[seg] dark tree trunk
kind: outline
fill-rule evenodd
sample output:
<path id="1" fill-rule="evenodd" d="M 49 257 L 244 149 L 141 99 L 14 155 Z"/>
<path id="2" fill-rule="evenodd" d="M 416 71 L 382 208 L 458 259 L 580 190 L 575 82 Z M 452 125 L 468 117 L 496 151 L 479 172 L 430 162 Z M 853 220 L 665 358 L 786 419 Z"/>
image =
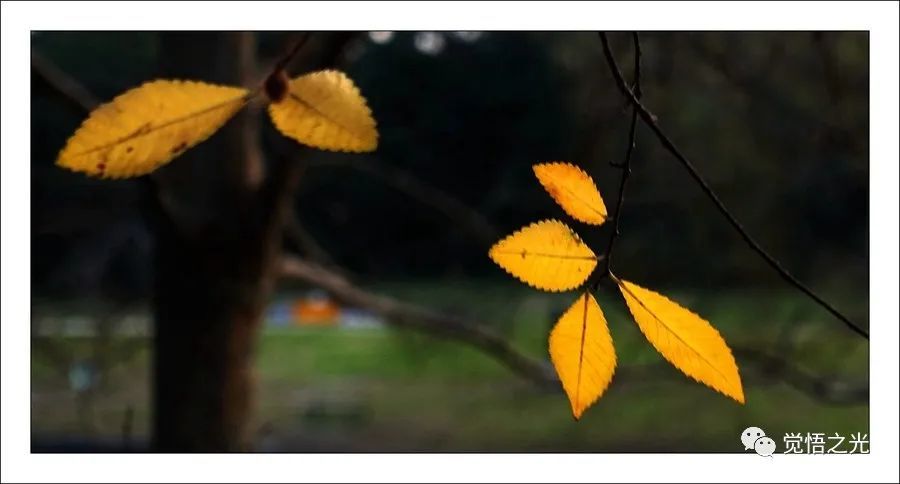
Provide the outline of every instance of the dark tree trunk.
<path id="1" fill-rule="evenodd" d="M 156 450 L 168 452 L 187 451 L 238 451 L 251 449 L 255 430 L 253 423 L 255 399 L 254 353 L 265 307 L 276 280 L 284 221 L 299 174 L 298 145 L 289 143 L 283 151 L 292 155 L 276 156 L 273 171 L 263 183 L 263 162 L 259 146 L 260 106 L 253 103 L 215 135 L 156 173 L 152 181 L 156 241 L 154 301 L 155 334 L 153 443 Z M 256 69 L 254 37 L 247 33 L 172 33 L 161 34 L 162 76 L 252 87 L 260 81 Z M 307 44 L 299 60 L 309 69 L 332 63 L 348 37 L 325 33 Z"/>
<path id="2" fill-rule="evenodd" d="M 249 449 L 254 397 L 253 354 L 261 319 L 272 282 L 269 261 L 277 254 L 279 231 L 271 227 L 272 219 L 260 213 L 257 177 L 249 176 L 259 170 L 258 130 L 253 118 L 259 113 L 244 110 L 214 136 L 159 172 L 156 178 L 159 215 L 156 225 L 154 308 L 156 326 L 154 445 L 159 451 L 228 451 Z M 164 33 L 161 39 L 162 72 L 165 77 L 200 80 L 231 85 L 245 85 L 253 57 L 252 34 L 228 33 Z"/>

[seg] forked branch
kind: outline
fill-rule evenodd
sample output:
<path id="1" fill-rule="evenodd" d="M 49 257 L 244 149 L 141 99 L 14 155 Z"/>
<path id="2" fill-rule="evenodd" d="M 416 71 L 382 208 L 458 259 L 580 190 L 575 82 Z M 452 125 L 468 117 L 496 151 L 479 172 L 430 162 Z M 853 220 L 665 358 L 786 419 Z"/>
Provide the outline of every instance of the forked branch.
<path id="1" fill-rule="evenodd" d="M 599 34 L 605 57 L 610 70 L 620 91 L 637 111 L 642 120 L 651 130 L 666 150 L 678 160 L 730 224 L 740 235 L 751 249 L 758 255 L 787 282 L 805 294 L 845 324 L 848 328 L 865 339 L 869 338 L 868 332 L 856 324 L 791 274 L 750 235 L 743 226 L 727 208 L 691 162 L 676 146 L 665 133 L 660 126 L 655 115 L 642 104 L 638 95 L 627 84 L 611 50 L 606 34 L 602 32 Z"/>
<path id="2" fill-rule="evenodd" d="M 614 166 L 621 169 L 621 175 L 617 200 L 613 214 L 614 228 L 610 235 L 605 254 L 606 270 L 601 275 L 611 274 L 611 265 L 612 255 L 616 240 L 620 234 L 619 226 L 621 218 L 621 211 L 624 201 L 626 185 L 631 173 L 631 160 L 636 144 L 637 108 L 633 106 L 629 130 L 628 142 L 623 162 Z M 632 33 L 634 53 L 633 83 L 636 96 L 640 97 L 642 93 L 641 84 L 641 60 L 642 54 L 640 42 L 637 32 Z"/>

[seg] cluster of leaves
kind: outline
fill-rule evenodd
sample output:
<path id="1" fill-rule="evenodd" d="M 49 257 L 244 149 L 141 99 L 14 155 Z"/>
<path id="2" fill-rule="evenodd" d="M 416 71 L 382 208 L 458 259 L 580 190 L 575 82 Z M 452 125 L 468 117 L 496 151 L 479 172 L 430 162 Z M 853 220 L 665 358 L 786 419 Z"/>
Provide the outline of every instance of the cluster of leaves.
<path id="1" fill-rule="evenodd" d="M 609 275 L 617 285 L 641 332 L 663 357 L 688 376 L 739 402 L 744 403 L 742 383 L 732 352 L 716 329 L 696 314 L 660 294 L 617 277 L 610 270 Z M 549 352 L 576 419 L 602 396 L 612 379 L 616 364 L 616 355 L 607 322 L 598 304 L 587 286 L 569 309 L 560 318 L 549 335 Z M 498 242 L 489 251 L 490 258 L 516 278 L 538 289 L 549 291 L 568 291 L 584 285 L 600 260 L 572 229 L 559 220 L 545 220 L 527 226 Z M 546 190 L 568 215 L 581 222 L 599 226 L 607 220 L 607 209 L 592 178 L 578 167 L 567 163 L 547 163 L 533 166 L 535 175 Z"/>
<path id="2" fill-rule="evenodd" d="M 153 171 L 211 136 L 252 99 L 264 92 L 270 100 L 268 112 L 276 128 L 283 134 L 299 142 L 316 148 L 335 151 L 366 152 L 375 150 L 378 143 L 376 124 L 366 102 L 353 82 L 342 71 L 326 70 L 308 74 L 289 80 L 283 71 L 276 72 L 265 82 L 265 89 L 250 91 L 244 88 L 209 84 L 190 80 L 155 80 L 128 91 L 94 110 L 69 140 L 58 156 L 57 163 L 61 167 L 103 178 L 124 178 L 143 175 Z"/>
<path id="3" fill-rule="evenodd" d="M 316 72 L 289 80 L 281 69 L 269 77 L 263 87 L 252 92 L 244 88 L 208 84 L 196 81 L 156 80 L 126 92 L 93 111 L 61 150 L 56 164 L 68 169 L 103 178 L 121 178 L 144 175 L 173 160 L 188 149 L 210 137 L 252 99 L 264 92 L 270 102 L 268 111 L 275 127 L 284 135 L 310 146 L 325 150 L 359 152 L 373 151 L 378 145 L 378 134 L 373 116 L 359 90 L 345 74 L 332 70 Z M 740 377 L 733 357 L 723 338 L 707 321 L 659 294 L 619 278 L 610 272 L 643 334 L 662 355 L 685 374 L 742 403 L 744 398 Z M 603 393 L 611 381 L 617 361 L 605 316 L 588 288 L 561 317 L 549 336 L 549 352 L 577 420 Z M 490 257 L 513 276 L 538 289 L 563 292 L 583 286 L 600 260 L 570 227 L 557 220 L 547 220 L 527 226 L 491 247 Z M 592 179 L 582 170 L 566 162 L 534 165 L 535 176 L 554 199 L 571 217 L 586 224 L 602 225 L 608 212 Z"/>

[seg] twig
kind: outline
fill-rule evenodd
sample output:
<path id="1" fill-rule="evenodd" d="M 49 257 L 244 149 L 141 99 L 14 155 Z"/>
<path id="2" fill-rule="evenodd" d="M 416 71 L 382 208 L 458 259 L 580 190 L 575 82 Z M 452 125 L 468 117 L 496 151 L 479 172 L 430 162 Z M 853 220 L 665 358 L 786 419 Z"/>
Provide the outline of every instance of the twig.
<path id="1" fill-rule="evenodd" d="M 76 108 L 80 112 L 90 112 L 100 104 L 99 100 L 80 83 L 63 71 L 33 48 L 31 54 L 31 70 L 56 93 Z"/>
<path id="2" fill-rule="evenodd" d="M 334 267 L 335 263 L 334 259 L 331 255 L 315 238 L 305 227 L 295 212 L 288 217 L 284 228 L 285 238 L 294 244 L 301 252 L 306 254 L 310 259 L 324 266 Z"/>
<path id="3" fill-rule="evenodd" d="M 300 39 L 295 42 L 291 50 L 286 53 L 283 57 L 279 59 L 273 67 L 272 72 L 273 73 L 283 70 L 297 54 L 310 37 L 310 33 L 303 33 Z"/>
<path id="4" fill-rule="evenodd" d="M 868 332 L 857 325 L 797 279 L 757 243 L 724 205 L 712 189 L 694 166 L 680 151 L 661 129 L 656 118 L 641 102 L 636 95 L 627 85 L 611 50 L 605 33 L 600 32 L 600 37 L 607 63 L 619 89 L 637 110 L 644 123 L 651 129 L 665 149 L 678 160 L 717 208 L 750 247 L 774 270 L 786 281 L 815 301 L 857 334 L 865 339 L 869 338 Z"/>
<path id="5" fill-rule="evenodd" d="M 621 209 L 623 205 L 626 185 L 631 173 L 631 160 L 636 144 L 637 108 L 632 106 L 632 114 L 630 123 L 627 147 L 623 162 L 615 166 L 621 169 L 622 174 L 620 180 L 618 196 L 613 215 L 614 227 L 610 235 L 605 254 L 605 265 L 606 269 L 600 276 L 612 273 L 611 263 L 612 255 L 616 240 L 620 234 Z M 637 32 L 631 32 L 634 46 L 634 89 L 638 98 L 642 95 L 641 82 L 641 60 L 642 54 L 639 36 Z M 599 285 L 599 278 L 594 286 Z"/>
<path id="6" fill-rule="evenodd" d="M 499 237 L 499 232 L 491 222 L 479 212 L 444 190 L 423 180 L 407 170 L 373 159 L 355 159 L 335 158 L 325 161 L 311 162 L 309 167 L 330 166 L 343 166 L 354 169 L 380 180 L 399 191 L 442 213 L 449 219 L 459 224 L 464 229 L 484 243 L 493 244 Z"/>
<path id="7" fill-rule="evenodd" d="M 854 384 L 843 381 L 836 381 L 832 378 L 816 376 L 804 370 L 789 363 L 789 360 L 774 356 L 754 349 L 737 346 L 733 346 L 734 355 L 740 358 L 742 362 L 751 361 L 762 376 L 784 382 L 802 393 L 828 404 L 853 404 L 869 402 L 869 386 L 865 384 Z"/>

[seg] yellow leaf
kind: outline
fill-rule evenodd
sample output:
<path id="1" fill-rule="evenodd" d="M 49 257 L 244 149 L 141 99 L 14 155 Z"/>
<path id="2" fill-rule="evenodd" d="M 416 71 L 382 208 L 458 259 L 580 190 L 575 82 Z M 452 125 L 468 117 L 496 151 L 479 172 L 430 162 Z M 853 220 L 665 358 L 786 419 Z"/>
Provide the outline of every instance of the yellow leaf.
<path id="1" fill-rule="evenodd" d="M 549 341 L 549 350 L 551 359 L 570 402 L 573 415 L 577 421 L 584 411 L 602 396 L 612 379 L 616 364 L 616 356 L 606 319 L 593 296 L 585 292 L 560 318 L 550 334 Z"/>
<path id="2" fill-rule="evenodd" d="M 558 162 L 552 163 L 537 164 L 533 166 L 534 173 L 540 182 L 555 201 L 572 217 L 582 222 L 594 225 L 600 225 L 607 219 L 607 210 L 599 192 L 591 177 L 581 169 L 571 164 Z"/>
<path id="3" fill-rule="evenodd" d="M 641 331 L 662 356 L 685 374 L 700 382 L 705 384 L 742 404 L 745 402 L 740 375 L 735 360 L 729 347 L 716 329 L 698 315 L 657 293 L 623 280 L 616 279 L 625 300 Z"/>
<path id="4" fill-rule="evenodd" d="M 57 164 L 71 170 L 106 178 L 120 178 L 143 175 L 154 170 L 210 136 L 229 120 L 248 100 L 248 92 L 242 88 L 214 85 L 193 81 L 155 80 L 128 91 L 94 110 L 69 140 L 58 156 Z"/>
<path id="5" fill-rule="evenodd" d="M 378 135 L 375 122 L 365 100 L 353 82 L 343 72 L 330 70 L 316 72 L 293 79 L 289 84 L 287 94 L 278 102 L 270 103 L 269 113 L 276 128 L 283 134 L 304 144 L 321 149 L 336 151 L 367 152 L 375 150 L 378 143 Z"/>
<path id="6" fill-rule="evenodd" d="M 529 225 L 495 244 L 488 253 L 492 260 L 518 279 L 536 288 L 551 291 L 562 291 L 576 288 L 586 280 L 597 264 L 597 258 L 590 248 L 584 244 L 574 231 L 560 221 L 548 220 Z"/>

